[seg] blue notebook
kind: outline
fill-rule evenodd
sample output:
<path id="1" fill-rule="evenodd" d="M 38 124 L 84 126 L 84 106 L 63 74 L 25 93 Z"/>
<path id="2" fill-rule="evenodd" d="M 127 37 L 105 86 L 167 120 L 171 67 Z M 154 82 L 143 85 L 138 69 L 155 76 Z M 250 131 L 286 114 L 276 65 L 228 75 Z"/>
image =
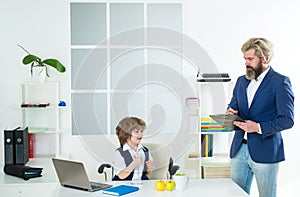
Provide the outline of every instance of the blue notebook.
<path id="1" fill-rule="evenodd" d="M 139 190 L 139 187 L 126 185 L 120 185 L 106 189 L 102 190 L 103 195 L 104 194 L 107 194 L 115 196 L 120 196 L 130 193 L 134 192 Z"/>

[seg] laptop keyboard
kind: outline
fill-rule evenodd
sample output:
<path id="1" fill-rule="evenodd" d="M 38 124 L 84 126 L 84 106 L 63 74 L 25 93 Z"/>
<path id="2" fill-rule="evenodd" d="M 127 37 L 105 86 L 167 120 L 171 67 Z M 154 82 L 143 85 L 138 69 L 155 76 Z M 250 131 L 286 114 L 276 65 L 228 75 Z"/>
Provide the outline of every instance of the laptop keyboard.
<path id="1" fill-rule="evenodd" d="M 227 82 L 231 80 L 230 75 L 229 77 L 229 73 L 202 73 L 204 74 L 200 74 L 197 78 L 197 81 L 200 82 Z"/>
<path id="2" fill-rule="evenodd" d="M 102 189 L 111 187 L 112 185 L 102 183 L 94 182 L 89 182 L 91 183 L 91 187 L 93 190 L 96 189 Z"/>

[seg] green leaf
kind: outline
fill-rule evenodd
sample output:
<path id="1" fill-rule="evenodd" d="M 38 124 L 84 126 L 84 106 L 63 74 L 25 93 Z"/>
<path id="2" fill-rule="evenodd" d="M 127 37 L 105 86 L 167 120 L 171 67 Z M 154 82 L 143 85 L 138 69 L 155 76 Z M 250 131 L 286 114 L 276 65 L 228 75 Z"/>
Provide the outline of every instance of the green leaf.
<path id="1" fill-rule="evenodd" d="M 39 58 L 36 56 L 29 54 L 31 55 L 28 55 L 24 57 L 22 63 L 23 61 L 24 66 L 25 65 L 29 64 L 33 62 L 38 62 L 40 58 Z"/>
<path id="2" fill-rule="evenodd" d="M 58 71 L 62 73 L 65 72 L 66 68 L 65 69 L 64 65 L 61 64 L 58 60 L 54 59 L 47 59 L 41 62 L 44 64 L 46 64 L 53 67 L 54 68 Z"/>

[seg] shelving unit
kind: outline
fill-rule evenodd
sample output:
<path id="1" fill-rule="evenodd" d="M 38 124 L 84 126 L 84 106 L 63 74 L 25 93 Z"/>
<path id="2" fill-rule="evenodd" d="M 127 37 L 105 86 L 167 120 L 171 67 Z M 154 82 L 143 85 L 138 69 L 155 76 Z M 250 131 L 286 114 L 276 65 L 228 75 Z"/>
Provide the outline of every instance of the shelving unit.
<path id="1" fill-rule="evenodd" d="M 45 157 L 58 156 L 60 152 L 60 111 L 61 107 L 58 107 L 59 97 L 59 84 L 56 82 L 39 83 L 29 82 L 21 84 L 21 112 L 22 127 L 28 127 L 29 133 L 34 134 L 34 157 Z M 26 107 L 22 107 L 25 103 L 29 105 Z"/>
<path id="2" fill-rule="evenodd" d="M 212 114 L 224 113 L 226 109 L 226 106 L 229 100 L 229 96 L 231 96 L 232 87 L 232 83 L 228 82 L 213 82 L 209 83 L 205 82 L 198 82 L 197 86 L 199 102 L 188 102 L 186 99 L 186 104 L 189 116 L 190 125 L 190 129 L 195 130 L 195 135 L 199 136 L 195 139 L 195 148 L 194 152 L 190 152 L 187 157 L 190 162 L 195 166 L 196 178 L 207 178 L 230 177 L 230 162 L 229 153 L 233 131 L 220 131 L 216 130 L 210 131 L 208 130 L 204 132 L 201 129 L 201 119 L 205 118 L 206 120 L 209 119 L 209 115 Z M 208 145 L 208 149 L 212 148 L 212 154 L 207 157 L 202 157 L 202 147 L 201 143 L 203 143 L 201 137 L 202 134 L 211 134 L 213 143 Z M 224 102 L 220 102 L 222 95 L 224 98 Z M 214 97 L 219 97 L 216 99 L 219 103 L 215 103 Z M 214 94 L 213 95 L 213 91 L 221 91 Z M 208 143 L 212 143 L 207 141 L 206 141 Z"/>

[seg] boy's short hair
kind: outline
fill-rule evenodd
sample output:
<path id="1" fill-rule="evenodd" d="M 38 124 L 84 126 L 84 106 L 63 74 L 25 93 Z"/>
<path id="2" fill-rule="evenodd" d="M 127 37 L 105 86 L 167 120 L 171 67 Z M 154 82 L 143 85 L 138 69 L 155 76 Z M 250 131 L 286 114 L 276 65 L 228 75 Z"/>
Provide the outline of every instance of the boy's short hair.
<path id="1" fill-rule="evenodd" d="M 118 137 L 121 147 L 123 146 L 132 135 L 132 131 L 136 129 L 138 130 L 142 130 L 142 131 L 146 128 L 146 124 L 143 120 L 136 117 L 124 117 L 119 123 L 116 128 L 116 133 Z"/>

